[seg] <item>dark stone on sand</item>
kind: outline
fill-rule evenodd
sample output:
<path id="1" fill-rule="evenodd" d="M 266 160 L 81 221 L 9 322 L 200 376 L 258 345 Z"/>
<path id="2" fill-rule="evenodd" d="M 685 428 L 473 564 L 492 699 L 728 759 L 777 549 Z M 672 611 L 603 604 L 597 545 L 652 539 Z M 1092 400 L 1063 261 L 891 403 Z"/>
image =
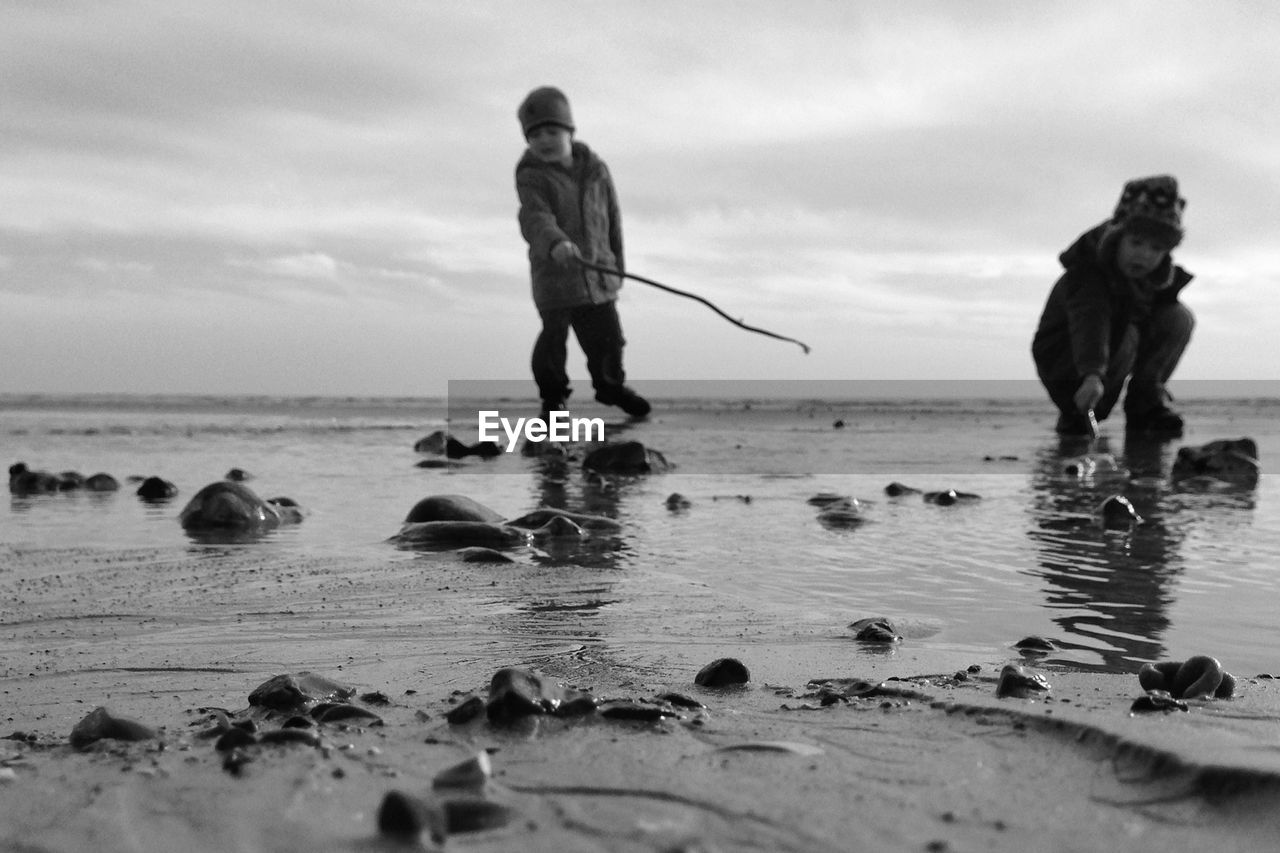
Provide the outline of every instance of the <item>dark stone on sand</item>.
<path id="1" fill-rule="evenodd" d="M 191 530 L 216 529 L 266 529 L 302 521 L 302 512 L 291 499 L 274 498 L 265 501 L 244 484 L 224 480 L 209 484 L 196 493 L 178 516 L 184 529 Z"/>
<path id="2" fill-rule="evenodd" d="M 508 806 L 476 796 L 448 797 L 442 804 L 448 833 L 453 835 L 499 828 L 508 824 L 511 820 L 513 812 Z"/>
<path id="3" fill-rule="evenodd" d="M 383 726 L 383 720 L 379 715 L 367 709 L 352 704 L 341 702 L 327 702 L 316 705 L 310 712 L 313 719 L 320 723 L 354 723 L 366 726 Z"/>
<path id="4" fill-rule="evenodd" d="M 215 749 L 220 752 L 224 752 L 257 743 L 257 738 L 255 734 L 244 729 L 233 726 L 222 733 L 215 742 Z"/>
<path id="5" fill-rule="evenodd" d="M 587 531 L 581 526 L 564 516 L 553 516 L 543 525 L 533 530 L 530 534 L 534 540 L 540 542 L 552 540 L 562 541 L 566 540 L 583 539 L 588 536 Z"/>
<path id="6" fill-rule="evenodd" d="M 669 470 L 670 465 L 662 454 L 647 447 L 637 440 L 606 444 L 591 451 L 584 459 L 583 466 L 587 470 L 601 473 L 631 475 L 653 473 Z"/>
<path id="7" fill-rule="evenodd" d="M 1097 513 L 1105 527 L 1109 529 L 1122 529 L 1141 524 L 1143 520 L 1129 499 L 1122 495 L 1111 495 L 1098 508 Z"/>
<path id="8" fill-rule="evenodd" d="M 750 679 L 749 669 L 739 660 L 734 658 L 720 658 L 713 661 L 703 667 L 696 675 L 694 680 L 695 684 L 704 687 L 722 687 L 746 684 Z"/>
<path id="9" fill-rule="evenodd" d="M 684 496 L 678 493 L 673 493 L 666 498 L 664 503 L 668 510 L 677 511 L 687 509 L 692 506 L 692 502 Z"/>
<path id="10" fill-rule="evenodd" d="M 831 492 L 820 492 L 807 499 L 806 503 L 812 506 L 825 507 L 838 502 L 851 500 L 851 497 Z"/>
<path id="11" fill-rule="evenodd" d="M 441 455 L 445 454 L 450 441 L 456 442 L 461 447 L 461 443 L 454 439 L 445 431 L 437 430 L 418 440 L 414 445 L 415 452 L 436 454 Z"/>
<path id="12" fill-rule="evenodd" d="M 464 495 L 444 494 L 425 497 L 412 507 L 403 522 L 407 523 L 416 523 L 434 521 L 469 521 L 499 523 L 503 521 L 503 516 L 494 510 Z"/>
<path id="13" fill-rule="evenodd" d="M 492 677 L 486 711 L 490 720 L 511 718 L 548 713 L 548 708 L 544 701 L 541 678 L 526 670 L 514 668 L 507 668 L 499 671 Z"/>
<path id="14" fill-rule="evenodd" d="M 156 732 L 146 725 L 129 718 L 114 715 L 107 708 L 99 706 L 78 722 L 72 729 L 69 739 L 71 746 L 77 750 L 83 750 L 97 741 L 105 739 L 135 742 L 156 738 Z"/>
<path id="15" fill-rule="evenodd" d="M 889 698 L 908 700 L 926 700 L 931 698 L 930 694 L 921 691 L 909 683 L 898 683 L 894 680 L 877 682 L 858 678 L 818 678 L 809 680 L 808 686 L 819 690 L 819 697 L 825 706 L 841 699 L 856 699 Z"/>
<path id="16" fill-rule="evenodd" d="M 855 621 L 848 626 L 855 634 L 855 639 L 861 642 L 875 644 L 893 644 L 901 641 L 902 637 L 896 627 L 889 619 L 882 617 L 871 617 Z"/>
<path id="17" fill-rule="evenodd" d="M 535 529 L 543 527 L 549 522 L 557 518 L 566 519 L 587 530 L 612 532 L 621 530 L 621 523 L 606 516 L 595 515 L 548 507 L 542 507 L 508 522 L 511 526 L 529 529 Z"/>
<path id="18" fill-rule="evenodd" d="M 1012 697 L 1019 698 L 1031 698 L 1046 693 L 1050 690 L 1050 686 L 1046 678 L 1042 675 L 1019 665 L 1009 664 L 1003 667 L 997 684 L 996 695 L 1000 698 Z"/>
<path id="19" fill-rule="evenodd" d="M 817 519 L 824 526 L 830 528 L 851 528 L 859 526 L 866 521 L 862 506 L 856 499 L 848 498 L 842 498 L 825 506 L 818 512 Z"/>
<path id="20" fill-rule="evenodd" d="M 272 677 L 252 691 L 249 696 L 250 705 L 286 712 L 301 712 L 318 703 L 344 700 L 354 695 L 355 689 L 310 672 L 302 672 L 295 674 L 283 674 Z"/>
<path id="21" fill-rule="evenodd" d="M 572 688 L 565 688 L 547 679 L 535 670 L 511 667 L 499 670 L 491 679 L 486 712 L 490 722 L 501 723 L 532 715 L 576 716 L 593 712 L 597 703 L 590 693 Z"/>
<path id="22" fill-rule="evenodd" d="M 457 550 L 464 563 L 499 564 L 512 564 L 516 562 L 512 557 L 497 550 L 482 546 L 469 546 Z"/>
<path id="23" fill-rule="evenodd" d="M 466 445 L 444 431 L 436 431 L 414 443 L 415 452 L 443 455 L 450 459 L 459 459 L 474 455 L 484 458 L 490 458 L 500 455 L 504 450 L 494 441 L 483 441 L 470 445 Z"/>
<path id="24" fill-rule="evenodd" d="M 511 548 L 526 544 L 528 532 L 502 523 L 474 521 L 428 521 L 404 524 L 399 532 L 388 540 L 404 546 L 420 545 L 433 546 L 468 546 L 473 545 L 496 548 Z"/>
<path id="25" fill-rule="evenodd" d="M 656 698 L 673 706 L 683 708 L 694 710 L 707 708 L 704 704 L 693 698 L 686 695 L 674 692 L 669 692 L 658 695 Z"/>
<path id="26" fill-rule="evenodd" d="M 400 842 L 415 843 L 425 832 L 433 844 L 438 846 L 444 844 L 448 831 L 447 821 L 442 806 L 433 799 L 424 798 L 393 789 L 384 796 L 377 813 L 377 827 L 380 835 Z"/>
<path id="27" fill-rule="evenodd" d="M 927 492 L 922 496 L 925 502 L 942 506 L 949 506 L 964 502 L 980 500 L 980 496 L 973 493 L 962 492 L 952 489 L 941 491 Z"/>
<path id="28" fill-rule="evenodd" d="M 77 471 L 63 471 L 58 476 L 58 487 L 59 491 L 73 491 L 83 488 L 86 480 L 85 476 Z"/>
<path id="29" fill-rule="evenodd" d="M 482 790 L 492 777 L 492 766 L 487 752 L 481 751 L 471 757 L 447 768 L 436 774 L 432 781 L 432 788 L 439 789 Z"/>
<path id="30" fill-rule="evenodd" d="M 889 483 L 885 488 L 885 493 L 889 496 L 894 497 L 906 495 L 922 494 L 921 490 L 906 485 L 896 481 Z"/>
<path id="31" fill-rule="evenodd" d="M 243 469 L 236 467 L 232 467 L 224 476 L 225 480 L 237 482 L 244 482 L 253 479 L 252 475 Z"/>
<path id="32" fill-rule="evenodd" d="M 119 481 L 110 474 L 100 472 L 92 475 L 85 479 L 84 484 L 84 488 L 90 491 L 99 492 L 117 491 L 120 487 Z"/>
<path id="33" fill-rule="evenodd" d="M 1183 446 L 1178 451 L 1171 470 L 1171 478 L 1176 484 L 1202 478 L 1225 483 L 1249 487 L 1255 486 L 1261 473 L 1257 443 L 1248 437 L 1232 440 L 1216 440 L 1200 446 Z"/>
<path id="34" fill-rule="evenodd" d="M 460 704 L 445 713 L 445 720 L 452 725 L 460 725 L 470 722 L 484 712 L 486 708 L 484 700 L 477 696 L 470 696 Z"/>
<path id="35" fill-rule="evenodd" d="M 313 729 L 293 727 L 264 731 L 257 737 L 260 744 L 300 744 L 313 747 L 317 747 L 321 744 L 320 735 Z"/>
<path id="36" fill-rule="evenodd" d="M 151 476 L 143 480 L 136 491 L 136 495 L 146 501 L 162 501 L 178 495 L 178 488 L 171 482 L 156 476 Z"/>
<path id="37" fill-rule="evenodd" d="M 1166 690 L 1148 690 L 1144 696 L 1140 697 L 1133 702 L 1130 709 L 1134 713 L 1144 713 L 1159 712 L 1168 713 L 1174 711 L 1188 712 L 1189 708 L 1186 702 L 1175 698 Z"/>
<path id="38" fill-rule="evenodd" d="M 46 471 L 31 471 L 23 461 L 10 466 L 9 471 L 9 489 L 12 494 L 19 495 L 26 495 L 56 492 L 60 490 L 60 478 Z"/>
<path id="39" fill-rule="evenodd" d="M 445 459 L 435 459 L 433 458 L 420 460 L 415 463 L 415 467 L 427 469 L 450 469 L 458 467 L 458 463 Z"/>
<path id="40" fill-rule="evenodd" d="M 1236 679 L 1223 668 L 1220 662 L 1213 657 L 1200 655 L 1191 657 L 1185 661 L 1168 661 L 1144 664 L 1138 674 L 1140 684 L 1145 691 L 1160 690 L 1167 691 L 1174 699 L 1219 698 L 1229 698 L 1234 695 Z"/>
<path id="41" fill-rule="evenodd" d="M 1059 649 L 1052 640 L 1038 635 L 1031 635 L 1020 640 L 1014 644 L 1014 648 L 1018 649 L 1023 655 L 1039 655 L 1052 653 Z"/>

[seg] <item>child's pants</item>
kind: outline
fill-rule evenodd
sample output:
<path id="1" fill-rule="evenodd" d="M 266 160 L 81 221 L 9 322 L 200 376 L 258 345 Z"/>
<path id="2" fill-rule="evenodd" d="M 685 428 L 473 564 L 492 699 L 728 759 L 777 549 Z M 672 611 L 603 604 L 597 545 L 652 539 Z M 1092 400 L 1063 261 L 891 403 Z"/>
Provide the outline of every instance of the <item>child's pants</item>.
<path id="1" fill-rule="evenodd" d="M 597 401 L 613 405 L 623 392 L 625 379 L 622 356 L 624 341 L 615 302 L 611 302 L 540 311 L 543 327 L 534 346 L 532 357 L 532 369 L 543 403 L 550 405 L 561 405 L 571 393 L 570 381 L 566 372 L 568 332 L 571 327 L 587 358 L 587 365 Z"/>

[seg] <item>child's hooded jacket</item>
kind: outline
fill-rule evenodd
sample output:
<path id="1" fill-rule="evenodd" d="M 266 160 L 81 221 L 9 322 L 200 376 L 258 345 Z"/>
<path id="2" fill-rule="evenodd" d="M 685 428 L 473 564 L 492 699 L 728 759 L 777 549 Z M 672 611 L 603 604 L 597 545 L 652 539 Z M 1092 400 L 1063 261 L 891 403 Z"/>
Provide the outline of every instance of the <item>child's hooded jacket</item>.
<path id="1" fill-rule="evenodd" d="M 519 221 L 522 233 L 528 244 L 534 303 L 540 311 L 616 301 L 622 278 L 586 269 L 578 264 L 559 264 L 551 258 L 552 247 L 567 239 L 577 245 L 586 261 L 623 272 L 625 268 L 619 207 L 611 176 L 604 162 L 582 142 L 572 144 L 573 166 L 567 169 L 559 164 L 546 163 L 527 151 L 516 166 L 516 185 L 520 202 Z"/>
<path id="2" fill-rule="evenodd" d="M 1104 377 L 1113 352 L 1118 348 L 1129 324 L 1142 327 L 1153 306 L 1178 300 L 1179 293 L 1192 280 L 1192 275 L 1172 262 L 1170 255 L 1143 282 L 1130 281 L 1115 269 L 1115 247 L 1121 232 L 1114 223 L 1104 223 L 1083 234 L 1058 257 L 1065 270 L 1049 295 L 1033 341 L 1033 356 L 1043 375 L 1064 379 L 1081 378 L 1093 372 Z"/>

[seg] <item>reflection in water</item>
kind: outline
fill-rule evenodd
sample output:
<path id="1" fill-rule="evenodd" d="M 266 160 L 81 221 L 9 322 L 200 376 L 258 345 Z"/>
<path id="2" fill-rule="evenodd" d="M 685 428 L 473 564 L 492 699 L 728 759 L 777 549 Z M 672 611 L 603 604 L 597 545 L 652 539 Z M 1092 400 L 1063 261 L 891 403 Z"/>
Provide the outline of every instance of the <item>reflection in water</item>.
<path id="1" fill-rule="evenodd" d="M 536 574 L 509 574 L 508 580 L 494 584 L 503 608 L 497 615 L 505 631 L 529 637 L 528 662 L 535 664 L 567 654 L 571 656 L 583 654 L 582 641 L 597 641 L 607 633 L 595 623 L 602 612 L 619 601 L 614 589 L 619 559 L 629 550 L 625 533 L 588 530 L 583 537 L 573 533 L 545 538 L 534 536 L 531 546 Z M 625 485 L 609 479 L 588 478 L 582 470 L 580 461 L 569 456 L 550 453 L 529 459 L 535 508 L 549 508 L 616 519 Z"/>
<path id="2" fill-rule="evenodd" d="M 1062 613 L 1053 619 L 1068 634 L 1059 645 L 1091 651 L 1102 656 L 1101 670 L 1123 671 L 1135 668 L 1135 662 L 1155 660 L 1163 653 L 1162 638 L 1169 626 L 1168 611 L 1172 601 L 1171 585 L 1182 569 L 1177 553 L 1179 533 L 1167 527 L 1160 501 L 1161 487 L 1137 489 L 1130 486 L 1130 476 L 1147 484 L 1162 471 L 1166 454 L 1161 444 L 1143 443 L 1128 445 L 1116 471 L 1103 466 L 1080 475 L 1066 473 L 1067 462 L 1082 453 L 1104 454 L 1110 451 L 1105 439 L 1099 439 L 1095 448 L 1081 447 L 1077 441 L 1064 440 L 1038 452 L 1033 478 L 1033 525 L 1029 531 L 1040 551 L 1037 574 L 1049 582 L 1045 590 L 1047 607 Z M 1123 530 L 1107 530 L 1096 517 L 1097 507 L 1112 494 L 1125 494 L 1143 519 L 1142 524 Z"/>
<path id="3" fill-rule="evenodd" d="M 1116 467 L 1072 464 L 1082 456 L 1103 458 L 1110 451 L 1107 438 L 1098 439 L 1095 446 L 1077 439 L 1062 439 L 1038 452 L 1032 480 L 1034 496 L 1029 534 L 1039 550 L 1038 568 L 1030 573 L 1046 579 L 1046 606 L 1059 614 L 1053 620 L 1067 633 L 1059 645 L 1099 655 L 1102 662 L 1091 667 L 1110 672 L 1135 671 L 1141 663 L 1160 659 L 1165 653 L 1164 637 L 1170 628 L 1169 612 L 1174 602 L 1175 581 L 1186 569 L 1180 552 L 1188 523 L 1207 508 L 1253 506 L 1251 498 L 1237 492 L 1217 494 L 1207 507 L 1203 503 L 1188 515 L 1183 496 L 1172 492 L 1166 475 L 1174 452 L 1173 445 L 1128 437 Z M 1109 495 L 1127 496 L 1144 522 L 1121 530 L 1105 528 L 1097 516 L 1097 508 Z M 1072 659 L 1073 665 L 1091 668 L 1089 663 Z"/>
<path id="4" fill-rule="evenodd" d="M 627 489 L 627 478 L 601 477 L 582 470 L 580 460 L 566 455 L 550 454 L 532 459 L 536 506 L 617 519 L 621 500 Z M 549 565 L 570 565 L 601 569 L 613 569 L 627 549 L 627 541 L 621 534 L 590 531 L 586 537 L 555 537 L 535 542 L 535 561 Z"/>

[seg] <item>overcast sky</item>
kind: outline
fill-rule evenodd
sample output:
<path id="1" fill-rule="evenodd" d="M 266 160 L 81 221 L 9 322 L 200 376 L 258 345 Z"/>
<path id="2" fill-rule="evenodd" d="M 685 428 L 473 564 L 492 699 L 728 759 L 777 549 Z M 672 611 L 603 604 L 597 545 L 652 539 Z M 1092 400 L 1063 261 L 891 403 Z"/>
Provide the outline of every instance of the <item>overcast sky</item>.
<path id="1" fill-rule="evenodd" d="M 1184 295 L 1199 324 L 1178 377 L 1280 379 L 1280 4 L 1176 2 L 479 2 L 256 0 L 248 2 L 0 0 L 0 392 L 154 392 L 373 395 L 441 394 L 448 380 L 525 378 L 537 323 L 512 177 L 523 143 L 514 110 L 530 88 L 553 83 L 569 94 L 580 138 L 609 163 L 622 203 L 629 270 L 709 298 L 737 318 L 810 343 L 814 352 L 739 330 L 696 303 L 629 281 L 620 304 L 630 379 L 724 379 L 1033 378 L 1028 342 L 1057 269 L 1057 252 L 1109 214 L 1126 178 L 1169 171 L 1181 179 L 1188 235 L 1176 258 L 1197 276 Z M 588 388 L 583 356 L 571 345 L 570 370 L 580 390 Z"/>

